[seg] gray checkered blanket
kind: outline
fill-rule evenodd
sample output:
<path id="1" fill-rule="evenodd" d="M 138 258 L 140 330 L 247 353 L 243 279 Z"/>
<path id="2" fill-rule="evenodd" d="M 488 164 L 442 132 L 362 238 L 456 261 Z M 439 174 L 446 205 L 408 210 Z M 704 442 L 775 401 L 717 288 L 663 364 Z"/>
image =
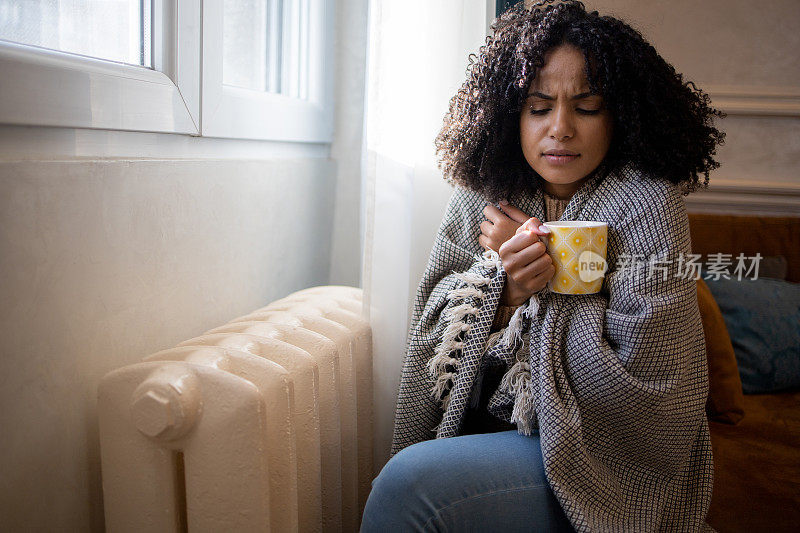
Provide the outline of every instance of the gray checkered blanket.
<path id="1" fill-rule="evenodd" d="M 667 181 L 646 178 L 629 168 L 607 176 L 590 178 L 571 199 L 561 219 L 608 222 L 608 270 L 600 293 L 589 295 L 563 295 L 543 289 L 517 310 L 508 327 L 496 333 L 490 330 L 506 277 L 497 253 L 480 248 L 478 238 L 486 200 L 483 195 L 458 187 L 452 195 L 416 296 L 399 390 L 391 455 L 421 440 L 458 436 L 468 406 L 475 405 L 487 367 L 501 367 L 504 377 L 495 391 L 490 391 L 489 413 L 516 425 L 521 434 L 539 433 L 546 475 L 556 496 L 576 531 L 708 531 L 705 519 L 712 493 L 713 467 L 709 428 L 704 409 L 708 388 L 704 338 L 696 295 L 696 281 L 675 275 L 678 255 L 691 253 L 686 209 L 679 188 Z M 544 201 L 541 192 L 508 199 L 528 214 L 544 221 Z M 622 257 L 637 257 L 645 260 L 622 267 Z"/>

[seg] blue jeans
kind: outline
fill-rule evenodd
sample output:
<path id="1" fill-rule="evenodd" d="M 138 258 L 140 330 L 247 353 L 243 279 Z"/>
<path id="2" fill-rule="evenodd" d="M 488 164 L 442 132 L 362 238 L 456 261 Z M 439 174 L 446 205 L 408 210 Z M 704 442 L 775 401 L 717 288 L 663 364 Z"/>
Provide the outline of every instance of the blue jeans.
<path id="1" fill-rule="evenodd" d="M 539 435 L 524 436 L 511 431 L 468 435 L 420 442 L 404 449 L 392 457 L 372 483 L 372 488 L 363 515 L 360 533 L 390 533 L 410 531 L 451 532 L 569 532 L 573 531 L 547 481 L 543 466 Z"/>

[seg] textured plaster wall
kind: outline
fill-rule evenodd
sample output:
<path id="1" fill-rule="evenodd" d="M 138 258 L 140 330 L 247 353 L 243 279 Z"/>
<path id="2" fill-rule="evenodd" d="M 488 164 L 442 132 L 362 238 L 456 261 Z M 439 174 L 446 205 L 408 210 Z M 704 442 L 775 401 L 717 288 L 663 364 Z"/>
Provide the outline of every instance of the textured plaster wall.
<path id="1" fill-rule="evenodd" d="M 327 159 L 277 161 L 161 161 L 143 160 L 83 161 L 0 161 L 0 347 L 0 529 L 7 531 L 99 531 L 103 526 L 96 409 L 96 384 L 105 373 L 219 325 L 299 289 L 329 282 L 335 165 Z"/>
<path id="2" fill-rule="evenodd" d="M 586 0 L 585 5 L 602 13 L 618 16 L 630 23 L 680 72 L 707 92 L 717 87 L 767 94 L 774 90 L 800 93 L 800 31 L 800 3 L 796 0 L 772 0 L 756 3 L 746 0 L 672 0 L 668 2 L 645 2 L 634 0 Z M 711 175 L 711 185 L 718 178 L 755 186 L 760 182 L 771 182 L 786 185 L 795 190 L 800 186 L 800 116 L 764 116 L 731 114 L 719 123 L 727 135 L 726 142 L 719 152 L 720 168 Z"/>

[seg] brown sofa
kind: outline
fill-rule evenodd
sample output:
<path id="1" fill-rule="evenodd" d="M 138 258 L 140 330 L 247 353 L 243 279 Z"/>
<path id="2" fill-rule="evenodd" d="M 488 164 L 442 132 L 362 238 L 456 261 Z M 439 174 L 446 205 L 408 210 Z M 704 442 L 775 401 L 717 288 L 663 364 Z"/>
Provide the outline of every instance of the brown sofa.
<path id="1" fill-rule="evenodd" d="M 708 519 L 709 524 L 722 533 L 733 532 L 800 532 L 800 389 L 768 394 L 742 394 L 741 385 L 731 342 L 718 308 L 704 282 L 698 282 L 698 296 L 707 342 L 710 388 L 708 406 L 715 469 L 714 488 Z M 704 261 L 709 253 L 722 253 L 754 255 L 758 252 L 764 257 L 785 258 L 785 280 L 800 283 L 800 218 L 752 217 L 700 214 L 691 214 L 690 219 L 693 253 L 702 254 Z"/>

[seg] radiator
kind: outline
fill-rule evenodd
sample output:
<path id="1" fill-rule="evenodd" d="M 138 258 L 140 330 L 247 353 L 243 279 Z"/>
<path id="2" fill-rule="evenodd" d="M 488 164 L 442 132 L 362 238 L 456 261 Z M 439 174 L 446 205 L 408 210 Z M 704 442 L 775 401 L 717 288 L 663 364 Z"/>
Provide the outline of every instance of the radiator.
<path id="1" fill-rule="evenodd" d="M 361 290 L 349 287 L 329 286 L 305 289 L 166 350 L 145 357 L 142 362 L 112 371 L 102 379 L 97 392 L 106 529 L 111 532 L 239 531 L 308 532 L 357 532 L 372 480 L 372 390 L 371 329 L 362 315 Z"/>

